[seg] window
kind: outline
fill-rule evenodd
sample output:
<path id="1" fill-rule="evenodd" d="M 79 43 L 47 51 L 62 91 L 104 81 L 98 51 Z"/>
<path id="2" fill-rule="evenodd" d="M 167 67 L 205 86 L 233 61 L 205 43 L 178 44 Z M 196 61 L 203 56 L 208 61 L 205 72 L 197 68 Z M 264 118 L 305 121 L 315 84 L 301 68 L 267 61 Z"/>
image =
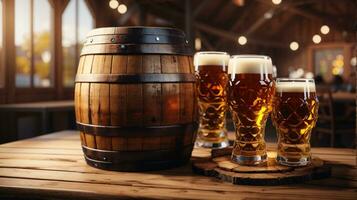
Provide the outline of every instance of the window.
<path id="1" fill-rule="evenodd" d="M 94 26 L 93 22 L 93 18 L 84 0 L 71 0 L 67 6 L 63 14 L 62 19 L 62 39 L 63 71 L 63 85 L 66 87 L 73 87 L 76 70 L 82 45 L 85 40 L 86 35 Z"/>
<path id="2" fill-rule="evenodd" d="M 314 62 L 315 70 L 316 74 L 321 76 L 327 81 L 331 81 L 334 75 L 343 75 L 344 71 L 344 55 L 343 48 L 326 48 L 328 49 L 323 49 L 315 50 L 314 55 Z"/>
<path id="3" fill-rule="evenodd" d="M 52 63 L 52 41 L 53 41 L 51 32 L 52 10 L 51 6 L 47 0 L 30 0 L 26 1 L 20 0 L 15 0 L 15 35 L 16 57 L 16 76 L 15 81 L 16 87 L 25 88 L 33 87 L 40 88 L 47 88 L 53 86 Z"/>
<path id="4" fill-rule="evenodd" d="M 3 49 L 3 23 L 2 25 L 3 19 L 3 13 L 2 0 L 0 0 L 0 88 L 3 88 L 5 83 L 5 73 L 3 59 L 2 55 Z"/>

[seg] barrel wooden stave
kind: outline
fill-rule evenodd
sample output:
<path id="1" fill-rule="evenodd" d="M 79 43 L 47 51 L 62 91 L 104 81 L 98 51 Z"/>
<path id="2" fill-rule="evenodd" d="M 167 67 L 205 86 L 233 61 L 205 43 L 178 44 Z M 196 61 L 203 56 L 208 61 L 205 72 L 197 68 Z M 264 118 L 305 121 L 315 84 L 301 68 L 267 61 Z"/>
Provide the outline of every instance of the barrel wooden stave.
<path id="1" fill-rule="evenodd" d="M 197 117 L 194 94 L 194 83 L 153 83 L 131 84 L 103 83 L 82 83 L 75 84 L 76 119 L 80 123 L 104 126 L 108 126 L 131 127 L 135 126 L 143 127 L 176 125 L 193 123 Z M 182 73 L 191 74 L 193 71 L 192 59 L 190 56 L 176 55 L 85 55 L 81 56 L 77 74 L 121 74 Z M 191 128 L 178 135 L 168 135 L 157 137 L 151 137 L 149 133 L 143 133 L 143 136 L 135 137 L 111 137 L 101 136 L 83 132 L 80 133 L 82 145 L 95 149 L 131 152 L 167 150 L 175 151 L 179 154 L 179 148 L 186 146 L 192 146 L 195 138 L 193 129 Z M 114 166 L 113 170 L 117 169 L 121 170 L 120 166 Z M 188 160 L 189 155 L 186 155 L 184 160 Z M 124 170 L 130 170 L 126 166 Z M 181 163 L 175 161 L 176 164 Z M 126 165 L 130 167 L 130 163 Z"/>

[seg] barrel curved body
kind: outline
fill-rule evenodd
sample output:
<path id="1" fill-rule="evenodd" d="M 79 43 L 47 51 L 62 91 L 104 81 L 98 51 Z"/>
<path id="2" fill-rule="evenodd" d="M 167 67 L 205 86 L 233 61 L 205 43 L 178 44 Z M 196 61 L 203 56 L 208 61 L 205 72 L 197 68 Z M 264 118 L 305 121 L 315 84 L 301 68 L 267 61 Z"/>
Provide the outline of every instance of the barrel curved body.
<path id="1" fill-rule="evenodd" d="M 186 163 L 190 158 L 195 138 L 196 121 L 197 117 L 192 57 L 189 51 L 182 32 L 174 29 L 136 27 L 98 28 L 89 33 L 80 58 L 75 85 L 75 105 L 77 126 L 79 130 L 84 154 L 88 164 L 95 167 L 109 170 L 132 171 L 153 170 L 167 168 Z"/>

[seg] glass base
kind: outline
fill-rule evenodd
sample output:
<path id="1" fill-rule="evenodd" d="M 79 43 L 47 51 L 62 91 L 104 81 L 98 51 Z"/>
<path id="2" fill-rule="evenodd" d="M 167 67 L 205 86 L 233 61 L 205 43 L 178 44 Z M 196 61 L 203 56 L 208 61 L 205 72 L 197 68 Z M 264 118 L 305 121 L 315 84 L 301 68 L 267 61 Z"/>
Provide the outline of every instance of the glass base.
<path id="1" fill-rule="evenodd" d="M 246 165 L 250 166 L 259 165 L 263 164 L 267 162 L 267 154 L 263 154 L 265 155 L 246 156 L 240 155 L 232 155 L 231 158 L 232 161 L 237 163 L 241 165 Z"/>
<path id="2" fill-rule="evenodd" d="M 205 141 L 197 139 L 195 143 L 195 146 L 199 147 L 208 148 L 218 149 L 227 147 L 229 146 L 229 142 L 228 139 L 220 142 L 215 142 Z"/>
<path id="3" fill-rule="evenodd" d="M 297 160 L 298 159 L 292 159 L 294 160 L 278 155 L 276 159 L 279 164 L 287 166 L 305 166 L 310 164 L 311 160 L 311 156 L 305 157 L 301 157 L 301 158 Z"/>

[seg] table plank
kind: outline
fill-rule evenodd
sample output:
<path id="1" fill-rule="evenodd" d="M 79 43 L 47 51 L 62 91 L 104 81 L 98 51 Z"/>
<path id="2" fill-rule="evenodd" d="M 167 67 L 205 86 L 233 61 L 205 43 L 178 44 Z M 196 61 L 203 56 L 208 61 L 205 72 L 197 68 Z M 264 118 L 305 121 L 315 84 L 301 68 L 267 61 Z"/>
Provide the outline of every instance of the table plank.
<path id="1" fill-rule="evenodd" d="M 328 160 L 330 164 L 333 164 L 332 177 L 328 179 L 312 181 L 306 183 L 280 186 L 237 186 L 211 178 L 193 174 L 189 164 L 175 169 L 143 173 L 115 172 L 96 169 L 86 165 L 80 148 L 79 135 L 77 131 L 63 131 L 57 133 L 45 135 L 30 139 L 0 145 L 0 197 L 13 197 L 13 195 L 33 195 L 38 198 L 75 199 L 126 199 L 130 198 L 145 199 L 261 199 L 299 199 L 303 198 L 310 199 L 354 199 L 357 195 L 357 170 L 355 166 L 355 150 L 347 149 L 313 148 L 313 154 Z M 197 148 L 192 155 L 203 154 Z M 275 148 L 275 144 L 268 144 L 269 148 Z"/>

